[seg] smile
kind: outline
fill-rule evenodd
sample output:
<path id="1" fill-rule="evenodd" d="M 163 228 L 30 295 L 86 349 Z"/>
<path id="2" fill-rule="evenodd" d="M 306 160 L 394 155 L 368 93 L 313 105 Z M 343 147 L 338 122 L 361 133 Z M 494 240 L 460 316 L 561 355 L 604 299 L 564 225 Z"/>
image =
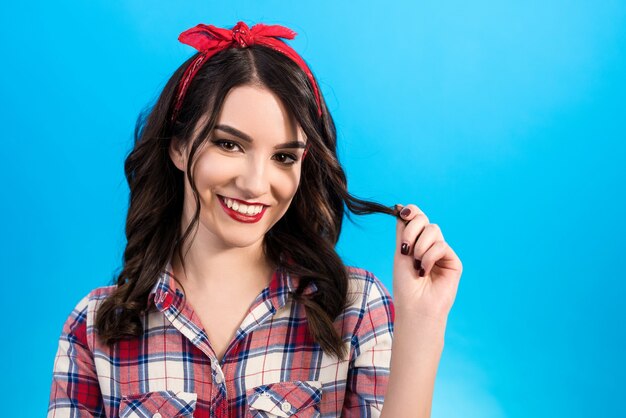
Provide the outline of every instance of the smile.
<path id="1" fill-rule="evenodd" d="M 217 195 L 222 207 L 230 217 L 240 222 L 249 223 L 259 222 L 266 210 L 267 206 L 258 204 L 248 205 L 244 204 L 239 201 L 219 195 Z"/>

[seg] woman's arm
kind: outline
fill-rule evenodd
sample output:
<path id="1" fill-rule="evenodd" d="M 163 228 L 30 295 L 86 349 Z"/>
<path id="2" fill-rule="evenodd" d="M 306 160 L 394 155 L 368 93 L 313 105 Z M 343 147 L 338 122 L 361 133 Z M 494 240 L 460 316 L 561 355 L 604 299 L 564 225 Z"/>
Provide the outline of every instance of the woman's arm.
<path id="1" fill-rule="evenodd" d="M 444 344 L 445 329 L 448 315 L 455 298 L 462 270 L 462 262 L 445 240 L 438 225 L 430 223 L 428 217 L 415 205 L 411 204 L 404 207 L 396 224 L 396 250 L 394 254 L 393 283 L 394 303 L 396 312 L 390 366 L 389 382 L 381 415 L 385 418 L 430 418 L 435 379 Z"/>
<path id="2" fill-rule="evenodd" d="M 58 348 L 54 363 L 52 383 L 50 393 L 48 411 L 48 418 L 54 418 L 73 417 L 78 416 L 86 418 L 91 417 L 105 417 L 104 407 L 93 356 L 88 346 L 87 337 L 87 316 L 89 296 L 85 296 L 78 304 L 71 313 L 65 323 L 59 341 Z"/>
<path id="3" fill-rule="evenodd" d="M 441 321 L 428 318 L 417 318 L 409 313 L 396 311 L 396 317 L 391 357 L 391 369 L 383 408 L 381 414 L 381 418 L 427 418 L 431 416 L 431 409 L 435 379 L 444 344 L 444 336 L 446 323 L 445 319 Z"/>

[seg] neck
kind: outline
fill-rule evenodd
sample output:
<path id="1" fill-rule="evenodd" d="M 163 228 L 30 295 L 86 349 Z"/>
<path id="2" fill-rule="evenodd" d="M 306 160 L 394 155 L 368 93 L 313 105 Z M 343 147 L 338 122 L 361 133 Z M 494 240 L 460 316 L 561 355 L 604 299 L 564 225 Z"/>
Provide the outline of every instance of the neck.
<path id="1" fill-rule="evenodd" d="M 192 289 L 196 292 L 213 291 L 229 289 L 244 291 L 248 289 L 262 289 L 269 284 L 273 272 L 275 268 L 267 259 L 263 250 L 263 239 L 247 247 L 233 247 L 217 246 L 208 240 L 202 240 L 197 236 L 192 243 L 185 246 L 181 251 L 184 258 L 184 268 L 177 251 L 172 257 L 172 266 L 175 277 L 182 282 L 187 290 Z"/>

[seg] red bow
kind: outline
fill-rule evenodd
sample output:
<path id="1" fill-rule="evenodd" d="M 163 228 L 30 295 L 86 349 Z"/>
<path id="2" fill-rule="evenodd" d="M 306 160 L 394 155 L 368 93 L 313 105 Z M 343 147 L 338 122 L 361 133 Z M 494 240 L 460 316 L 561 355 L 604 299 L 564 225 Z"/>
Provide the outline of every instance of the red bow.
<path id="1" fill-rule="evenodd" d="M 322 114 L 318 89 L 312 74 L 305 62 L 292 48 L 277 38 L 293 39 L 297 34 L 290 29 L 279 25 L 256 24 L 250 28 L 241 20 L 230 30 L 209 25 L 200 24 L 181 33 L 178 38 L 180 42 L 191 46 L 202 53 L 189 65 L 182 78 L 179 86 L 179 90 L 172 117 L 174 121 L 180 108 L 187 89 L 191 81 L 204 62 L 216 53 L 231 47 L 246 47 L 254 45 L 261 45 L 269 47 L 285 55 L 294 61 L 307 75 L 313 87 L 318 109 L 318 117 Z"/>

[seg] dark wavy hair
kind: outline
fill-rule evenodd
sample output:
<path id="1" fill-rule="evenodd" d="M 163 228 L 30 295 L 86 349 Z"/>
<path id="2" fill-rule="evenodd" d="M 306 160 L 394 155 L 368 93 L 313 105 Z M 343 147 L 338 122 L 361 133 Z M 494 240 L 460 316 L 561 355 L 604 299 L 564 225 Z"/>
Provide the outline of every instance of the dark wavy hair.
<path id="1" fill-rule="evenodd" d="M 227 94 L 234 87 L 252 84 L 267 87 L 279 97 L 301 126 L 310 145 L 307 157 L 302 163 L 300 184 L 287 212 L 264 236 L 264 250 L 268 260 L 300 278 L 300 284 L 292 296 L 305 307 L 310 333 L 324 351 L 341 359 L 346 356 L 346 348 L 332 323 L 347 305 L 348 271 L 335 249 L 341 230 L 344 214 L 353 221 L 346 209 L 355 214 L 383 213 L 397 216 L 397 209 L 361 199 L 348 193 L 346 176 L 338 160 L 336 150 L 336 127 L 321 96 L 322 117 L 318 116 L 317 105 L 310 81 L 298 65 L 282 54 L 264 46 L 255 45 L 247 48 L 232 48 L 219 52 L 204 64 L 191 82 L 175 122 L 171 122 L 177 87 L 186 68 L 197 55 L 192 56 L 175 71 L 153 106 L 143 111 L 138 118 L 135 130 L 134 146 L 125 160 L 125 173 L 130 191 L 126 228 L 127 242 L 123 256 L 123 268 L 114 281 L 117 286 L 97 310 L 96 327 L 106 345 L 125 338 L 140 336 L 143 332 L 141 317 L 145 312 L 149 293 L 175 250 L 179 254 L 200 217 L 200 201 L 191 170 L 196 152 L 212 131 Z M 185 174 L 195 194 L 196 210 L 190 225 L 180 234 L 184 189 Z M 172 162 L 168 151 L 171 140 L 179 140 L 190 146 L 189 163 L 186 173 L 179 171 Z M 304 295 L 303 291 L 311 281 L 318 287 L 315 293 Z M 192 135 L 197 126 L 201 128 L 199 135 Z"/>

